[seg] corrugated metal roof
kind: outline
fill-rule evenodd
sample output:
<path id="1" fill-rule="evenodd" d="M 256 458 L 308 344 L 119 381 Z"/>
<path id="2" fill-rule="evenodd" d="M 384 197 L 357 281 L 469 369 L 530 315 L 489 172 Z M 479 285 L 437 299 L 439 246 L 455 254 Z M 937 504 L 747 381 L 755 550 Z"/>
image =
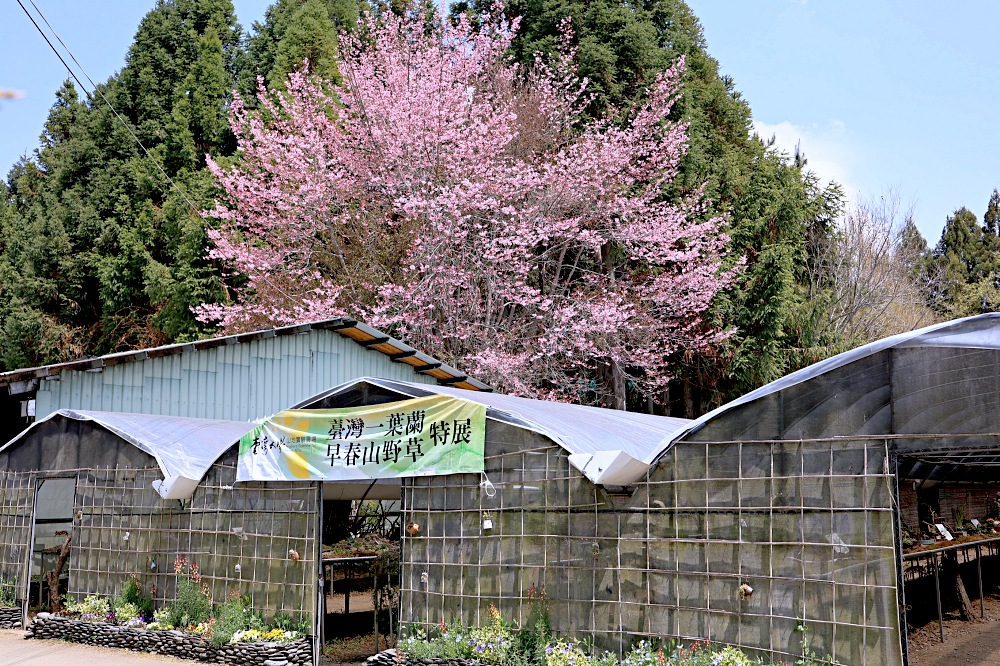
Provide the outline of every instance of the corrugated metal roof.
<path id="1" fill-rule="evenodd" d="M 65 370 L 86 371 L 98 371 L 108 367 L 156 358 L 277 337 L 307 333 L 313 330 L 332 330 L 363 347 L 380 352 L 393 361 L 411 366 L 414 372 L 433 378 L 440 383 L 477 391 L 492 391 L 491 387 L 379 330 L 347 317 L 307 323 L 197 341 L 111 354 L 99 357 L 71 361 L 32 368 L 20 369 L 0 373 L 0 385 L 13 387 L 12 393 L 20 392 L 18 385 L 37 380 L 57 377 Z"/>
<path id="2" fill-rule="evenodd" d="M 165 477 L 182 476 L 198 481 L 223 453 L 239 441 L 242 436 L 253 429 L 252 423 L 231 421 L 130 413 L 73 410 L 63 409 L 53 413 L 36 422 L 5 445 L 0 446 L 0 452 L 13 447 L 25 440 L 46 421 L 63 418 L 96 423 L 155 458 Z"/>
<path id="3" fill-rule="evenodd" d="M 804 383 L 829 372 L 873 355 L 884 350 L 927 347 L 977 349 L 1000 349 L 1000 313 L 987 313 L 945 322 L 888 337 L 834 356 L 782 377 L 713 410 L 693 421 L 686 427 L 675 434 L 670 444 L 681 441 L 687 436 L 701 429 L 709 422 L 738 407 L 793 386 Z"/>

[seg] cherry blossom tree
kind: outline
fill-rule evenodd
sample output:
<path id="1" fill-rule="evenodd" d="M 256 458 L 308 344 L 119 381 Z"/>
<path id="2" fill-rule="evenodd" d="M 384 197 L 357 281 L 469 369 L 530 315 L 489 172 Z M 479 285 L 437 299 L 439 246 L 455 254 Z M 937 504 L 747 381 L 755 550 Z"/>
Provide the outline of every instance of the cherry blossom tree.
<path id="1" fill-rule="evenodd" d="M 725 238 L 722 219 L 706 219 L 700 196 L 672 202 L 662 194 L 674 176 L 685 145 L 685 125 L 666 120 L 677 95 L 683 61 L 659 76 L 642 104 L 629 113 L 585 120 L 586 82 L 573 74 L 568 29 L 562 57 L 524 70 L 506 58 L 513 26 L 488 21 L 481 27 L 439 20 L 432 27 L 424 17 L 368 19 L 364 30 L 343 38 L 342 84 L 333 88 L 302 73 L 291 75 L 285 92 L 260 92 L 260 112 L 249 112 L 237 98 L 232 107 L 232 127 L 239 140 L 240 158 L 234 167 L 209 162 L 222 190 L 210 256 L 233 268 L 232 303 L 200 306 L 198 316 L 231 331 L 353 314 L 509 393 L 596 402 L 624 409 L 628 385 L 649 396 L 661 391 L 670 380 L 670 357 L 707 350 L 727 332 L 709 329 L 701 318 L 715 293 L 730 282 L 738 268 L 723 269 Z"/>

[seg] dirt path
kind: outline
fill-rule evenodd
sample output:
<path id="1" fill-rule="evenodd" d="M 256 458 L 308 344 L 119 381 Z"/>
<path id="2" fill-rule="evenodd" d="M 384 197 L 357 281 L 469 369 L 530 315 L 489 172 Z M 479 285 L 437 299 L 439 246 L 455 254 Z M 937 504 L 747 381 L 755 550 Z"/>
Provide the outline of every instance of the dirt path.
<path id="1" fill-rule="evenodd" d="M 957 614 L 946 614 L 944 624 L 944 643 L 940 642 L 939 627 L 936 620 L 910 632 L 910 666 L 970 666 L 974 664 L 1000 664 L 1000 599 L 988 596 L 985 601 L 985 620 L 980 622 L 970 622 L 962 621 Z M 978 599 L 972 603 L 978 612 Z"/>
<path id="2" fill-rule="evenodd" d="M 111 664 L 118 666 L 154 666 L 158 664 L 191 664 L 191 662 L 163 656 L 132 652 L 118 649 L 102 648 L 55 640 L 23 639 L 24 631 L 18 630 L 0 630 L 0 662 L 5 666 L 51 666 L 55 664 L 71 664 L 75 666 L 107 666 Z"/>

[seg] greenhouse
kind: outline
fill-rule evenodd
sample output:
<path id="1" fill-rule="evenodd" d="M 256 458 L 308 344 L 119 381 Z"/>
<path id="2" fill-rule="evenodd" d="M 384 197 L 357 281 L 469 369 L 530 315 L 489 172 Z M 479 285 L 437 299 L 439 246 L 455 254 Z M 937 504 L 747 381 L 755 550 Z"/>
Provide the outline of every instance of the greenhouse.
<path id="1" fill-rule="evenodd" d="M 496 394 L 469 397 L 488 405 L 484 473 L 404 481 L 404 519 L 415 528 L 404 539 L 402 558 L 402 623 L 485 623 L 490 604 L 523 624 L 542 593 L 554 630 L 620 653 L 642 637 L 703 639 L 732 644 L 773 658 L 794 661 L 806 650 L 844 665 L 903 664 L 906 658 L 903 523 L 914 529 L 932 491 L 941 501 L 928 520 L 956 526 L 952 516 L 942 517 L 946 501 L 967 505 L 966 516 L 984 518 L 991 509 L 981 498 L 996 495 L 1000 452 L 1000 315 L 988 315 L 950 322 L 879 341 L 794 373 L 692 422 L 520 399 Z M 335 389 L 316 403 L 331 407 L 438 393 L 468 395 L 458 389 L 367 379 Z"/>
<path id="2" fill-rule="evenodd" d="M 316 587 L 318 483 L 247 483 L 235 485 L 236 441 L 252 427 L 246 423 L 176 417 L 63 410 L 39 422 L 0 451 L 0 578 L 17 582 L 17 599 L 44 602 L 37 583 L 53 566 L 51 547 L 65 541 L 60 534 L 72 533 L 71 553 L 63 573 L 65 591 L 72 597 L 94 594 L 114 597 L 125 582 L 135 576 L 161 601 L 174 596 L 176 557 L 196 563 L 214 601 L 222 602 L 234 587 L 243 592 L 253 591 L 255 604 L 260 610 L 293 612 L 314 625 L 317 609 Z M 300 561 L 289 561 L 290 548 L 302 554 Z"/>
<path id="3" fill-rule="evenodd" d="M 400 496 L 399 480 L 378 478 L 390 467 L 388 476 L 482 470 L 485 408 L 477 402 L 433 396 L 388 405 L 336 411 L 312 410 L 284 411 L 261 424 L 146 414 L 62 410 L 49 414 L 0 449 L 0 624 L 30 626 L 28 609 L 56 609 L 52 599 L 67 596 L 69 607 L 93 596 L 112 601 L 133 583 L 149 594 L 154 610 L 182 606 L 182 589 L 192 583 L 206 615 L 245 595 L 248 607 L 264 621 L 293 625 L 312 640 L 313 662 L 323 635 L 327 598 L 324 592 L 324 567 L 331 563 L 321 548 L 325 534 L 324 509 L 331 501 Z M 420 412 L 421 424 L 406 423 L 407 433 L 415 439 L 438 437 L 433 446 L 397 449 L 391 465 L 361 459 L 361 443 L 380 454 L 387 428 L 381 425 Z M 212 628 L 196 619 L 169 626 L 193 635 Z M 442 419 L 456 428 L 446 443 L 434 433 Z M 146 617 L 141 624 L 163 630 L 163 622 Z M 91 620 L 107 625 L 108 607 Z M 312 447 L 322 452 L 318 460 L 305 460 Z M 321 423 L 316 437 L 302 429 Z M 238 654 L 225 663 L 242 663 Z M 330 456 L 334 446 L 344 454 Z M 54 622 L 43 615 L 42 625 Z"/>
<path id="4" fill-rule="evenodd" d="M 487 624 L 491 605 L 522 626 L 543 607 L 555 632 L 622 654 L 642 638 L 710 639 L 774 659 L 794 661 L 807 652 L 837 664 L 906 664 L 906 613 L 923 613 L 943 591 L 943 604 L 971 612 L 969 600 L 999 562 L 995 536 L 968 545 L 945 531 L 994 531 L 1000 486 L 1000 315 L 983 315 L 888 338 L 794 373 L 692 421 L 379 378 L 359 378 L 311 398 L 260 424 L 148 415 L 61 411 L 39 422 L 0 450 L 0 579 L 16 582 L 19 601 L 31 597 L 33 576 L 50 567 L 40 533 L 72 532 L 66 588 L 71 597 L 113 593 L 131 576 L 152 584 L 158 603 L 173 598 L 175 557 L 198 562 L 206 587 L 218 604 L 234 589 L 252 591 L 255 609 L 294 613 L 320 636 L 323 604 L 321 550 L 324 499 L 398 496 L 403 488 L 400 625 Z M 947 554 L 966 548 L 964 565 Z M 911 553 L 916 537 L 930 543 Z"/>

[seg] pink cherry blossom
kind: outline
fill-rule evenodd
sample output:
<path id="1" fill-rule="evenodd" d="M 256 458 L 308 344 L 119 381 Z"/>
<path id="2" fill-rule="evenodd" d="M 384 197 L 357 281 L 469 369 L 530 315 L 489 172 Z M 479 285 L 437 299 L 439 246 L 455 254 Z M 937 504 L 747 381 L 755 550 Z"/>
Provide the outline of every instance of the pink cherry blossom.
<path id="1" fill-rule="evenodd" d="M 561 56 L 524 70 L 506 57 L 514 26 L 488 21 L 481 27 L 441 20 L 429 31 L 425 17 L 386 17 L 343 39 L 342 85 L 332 88 L 301 73 L 291 75 L 285 92 L 259 92 L 260 110 L 252 113 L 236 98 L 231 120 L 241 148 L 235 167 L 208 161 L 222 191 L 218 206 L 207 214 L 219 220 L 210 256 L 232 269 L 231 303 L 200 305 L 197 315 L 231 332 L 350 314 L 375 325 L 505 391 L 520 395 L 573 400 L 597 398 L 622 408 L 625 382 L 654 397 L 667 386 L 677 354 L 706 351 L 728 333 L 709 328 L 701 319 L 717 291 L 730 283 L 739 268 L 724 270 L 724 219 L 705 219 L 700 195 L 678 202 L 663 197 L 685 148 L 687 126 L 667 120 L 679 92 L 683 60 L 657 78 L 642 104 L 625 116 L 583 121 L 587 84 L 574 73 L 568 31 Z"/>

